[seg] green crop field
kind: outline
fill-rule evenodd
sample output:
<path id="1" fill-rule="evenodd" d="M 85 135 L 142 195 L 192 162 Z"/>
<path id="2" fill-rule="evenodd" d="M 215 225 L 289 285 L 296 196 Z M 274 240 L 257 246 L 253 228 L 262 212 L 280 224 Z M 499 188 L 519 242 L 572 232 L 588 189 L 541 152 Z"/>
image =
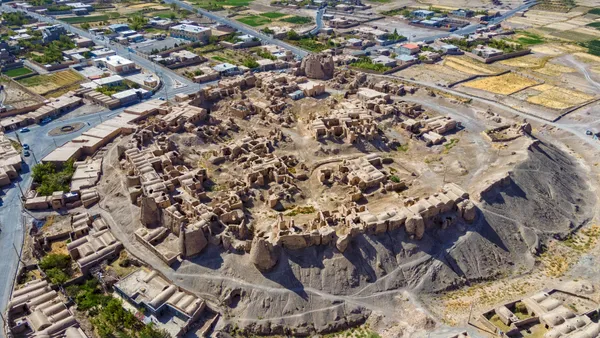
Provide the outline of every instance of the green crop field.
<path id="1" fill-rule="evenodd" d="M 255 27 L 271 23 L 271 20 L 267 18 L 258 15 L 254 15 L 252 16 L 248 16 L 237 19 L 239 21 L 245 24 L 250 26 Z"/>
<path id="2" fill-rule="evenodd" d="M 260 14 L 261 16 L 266 17 L 270 19 L 276 19 L 287 16 L 288 15 L 284 13 L 274 12 L 265 12 L 267 13 L 262 13 Z"/>
<path id="3" fill-rule="evenodd" d="M 20 67 L 22 68 L 11 69 L 7 71 L 6 70 L 3 74 L 10 77 L 16 77 L 32 73 L 32 70 L 29 69 L 24 67 Z"/>
<path id="4" fill-rule="evenodd" d="M 600 15 L 600 8 L 595 8 L 593 9 L 592 9 L 589 11 L 588 12 L 589 14 Z"/>
<path id="5" fill-rule="evenodd" d="M 599 30 L 600 30 L 600 22 L 592 22 L 594 23 L 590 23 L 585 26 L 587 26 L 595 28 Z"/>
<path id="6" fill-rule="evenodd" d="M 286 40 L 286 42 L 290 43 L 297 46 L 301 48 L 309 51 L 318 53 L 329 48 L 329 47 L 321 42 L 314 39 L 308 38 L 302 38 L 298 40 Z"/>
<path id="7" fill-rule="evenodd" d="M 99 15 L 95 16 L 77 17 L 75 17 L 61 18 L 60 20 L 70 24 L 75 24 L 88 22 L 92 22 L 105 21 L 109 20 L 109 16 L 107 15 Z"/>
<path id="8" fill-rule="evenodd" d="M 541 36 L 537 34 L 525 31 L 520 31 L 516 34 L 517 38 L 514 41 L 524 46 L 530 45 L 534 45 L 544 43 L 544 38 Z"/>
<path id="9" fill-rule="evenodd" d="M 588 53 L 592 54 L 593 55 L 600 56 L 600 40 L 595 40 L 588 42 L 586 45 L 588 49 Z"/>
<path id="10" fill-rule="evenodd" d="M 238 7 L 247 6 L 254 0 L 197 0 L 191 2 L 196 6 L 207 10 L 214 11 L 222 10 L 226 7 Z"/>
<path id="11" fill-rule="evenodd" d="M 292 16 L 294 17 L 285 18 L 280 20 L 282 21 L 294 24 L 307 24 L 312 22 L 313 20 L 312 18 L 303 16 Z"/>

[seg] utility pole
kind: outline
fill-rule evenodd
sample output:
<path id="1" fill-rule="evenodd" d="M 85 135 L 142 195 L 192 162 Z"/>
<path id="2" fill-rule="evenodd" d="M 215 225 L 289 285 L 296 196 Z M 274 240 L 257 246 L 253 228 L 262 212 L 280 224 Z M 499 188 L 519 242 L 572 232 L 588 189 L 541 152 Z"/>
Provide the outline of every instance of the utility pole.
<path id="1" fill-rule="evenodd" d="M 21 260 L 21 257 L 14 243 L 12 243 L 13 247 L 14 250 L 18 258 L 20 263 L 23 264 L 25 263 Z"/>
<path id="2" fill-rule="evenodd" d="M 15 131 L 15 135 L 19 144 L 22 146 L 22 143 L 18 134 L 18 131 Z"/>
<path id="3" fill-rule="evenodd" d="M 22 199 L 26 198 L 25 197 L 25 196 L 19 182 L 16 182 L 19 189 L 20 190 Z"/>
<path id="4" fill-rule="evenodd" d="M 37 159 L 33 150 L 30 150 L 31 153 L 34 159 L 35 164 L 37 165 L 38 163 Z"/>

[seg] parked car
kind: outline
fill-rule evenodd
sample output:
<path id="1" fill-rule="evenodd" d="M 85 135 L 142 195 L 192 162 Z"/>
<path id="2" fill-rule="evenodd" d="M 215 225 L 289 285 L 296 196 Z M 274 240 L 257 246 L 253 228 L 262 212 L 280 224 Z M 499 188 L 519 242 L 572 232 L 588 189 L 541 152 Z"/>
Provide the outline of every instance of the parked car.
<path id="1" fill-rule="evenodd" d="M 28 150 L 24 150 L 23 152 L 23 156 L 28 157 L 30 156 L 30 152 Z"/>
<path id="2" fill-rule="evenodd" d="M 41 124 L 46 124 L 52 121 L 52 118 L 48 117 L 46 118 L 45 118 L 41 120 Z"/>
<path id="3" fill-rule="evenodd" d="M 586 135 L 591 136 L 593 134 L 591 130 L 586 130 L 585 134 L 586 132 Z"/>
<path id="4" fill-rule="evenodd" d="M 28 144 L 23 144 L 22 146 L 23 150 L 29 150 L 30 148 Z"/>
<path id="5" fill-rule="evenodd" d="M 24 128 L 23 128 L 19 131 L 22 133 L 29 132 L 30 130 L 30 129 L 26 127 Z"/>

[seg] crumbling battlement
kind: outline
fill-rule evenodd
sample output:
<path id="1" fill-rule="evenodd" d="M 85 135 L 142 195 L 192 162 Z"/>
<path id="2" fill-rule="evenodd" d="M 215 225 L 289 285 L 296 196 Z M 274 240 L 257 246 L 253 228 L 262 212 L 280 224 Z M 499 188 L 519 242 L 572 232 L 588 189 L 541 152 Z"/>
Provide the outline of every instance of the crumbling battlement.
<path id="1" fill-rule="evenodd" d="M 318 211 L 317 216 L 307 223 L 298 224 L 292 219 L 286 221 L 281 213 L 278 219 L 272 227 L 272 232 L 267 239 L 274 248 L 278 246 L 293 249 L 300 249 L 310 246 L 335 244 L 338 250 L 342 252 L 346 249 L 352 237 L 362 234 L 378 234 L 404 227 L 406 232 L 413 238 L 421 239 L 426 229 L 436 226 L 443 229 L 453 225 L 457 222 L 459 217 L 470 223 L 474 221 L 476 216 L 476 207 L 469 199 L 468 194 L 455 184 L 450 183 L 443 187 L 440 192 L 419 200 L 412 199 L 405 201 L 404 206 L 391 208 L 378 214 L 374 214 L 369 211 L 366 205 L 358 205 L 353 202 L 340 206 L 337 211 Z"/>
<path id="2" fill-rule="evenodd" d="M 359 137 L 369 140 L 373 140 L 379 132 L 376 123 L 371 115 L 364 113 L 349 112 L 330 117 L 326 117 L 318 118 L 312 123 L 311 128 L 314 139 L 331 138 L 336 138 L 345 139 L 347 142 L 352 143 L 356 141 Z"/>
<path id="3" fill-rule="evenodd" d="M 486 130 L 482 134 L 491 142 L 506 142 L 514 140 L 524 135 L 531 133 L 531 125 L 528 123 L 521 124 L 505 125 L 495 128 Z"/>

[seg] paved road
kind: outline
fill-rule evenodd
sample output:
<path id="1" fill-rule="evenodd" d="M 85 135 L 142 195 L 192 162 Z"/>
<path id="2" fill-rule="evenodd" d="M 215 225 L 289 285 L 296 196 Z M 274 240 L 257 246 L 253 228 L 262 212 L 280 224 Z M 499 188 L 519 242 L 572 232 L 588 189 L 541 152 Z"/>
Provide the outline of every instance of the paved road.
<path id="1" fill-rule="evenodd" d="M 308 56 L 309 52 L 280 40 L 271 37 L 235 20 L 233 20 L 215 13 L 202 9 L 197 8 L 180 0 L 165 0 L 166 3 L 175 3 L 180 7 L 190 11 L 199 13 L 206 17 L 211 19 L 218 23 L 227 25 L 239 31 L 257 38 L 264 42 L 282 47 L 291 51 L 298 57 L 303 57 Z"/>
<path id="2" fill-rule="evenodd" d="M 484 27 L 486 25 L 478 24 L 473 24 L 457 30 L 453 32 L 448 32 L 427 37 L 419 39 L 419 41 L 424 41 L 433 40 L 446 37 L 457 34 L 458 35 L 467 35 L 475 33 L 477 29 Z M 500 16 L 489 21 L 489 25 L 497 24 L 514 15 L 518 12 L 528 9 L 537 3 L 535 0 L 528 3 L 524 4 L 506 12 Z"/>
<path id="3" fill-rule="evenodd" d="M 323 27 L 323 20 L 322 20 L 324 12 L 325 12 L 325 7 L 322 7 L 317 10 L 315 19 L 316 25 L 316 27 L 312 30 L 309 32 L 314 35 L 318 34 Z"/>

